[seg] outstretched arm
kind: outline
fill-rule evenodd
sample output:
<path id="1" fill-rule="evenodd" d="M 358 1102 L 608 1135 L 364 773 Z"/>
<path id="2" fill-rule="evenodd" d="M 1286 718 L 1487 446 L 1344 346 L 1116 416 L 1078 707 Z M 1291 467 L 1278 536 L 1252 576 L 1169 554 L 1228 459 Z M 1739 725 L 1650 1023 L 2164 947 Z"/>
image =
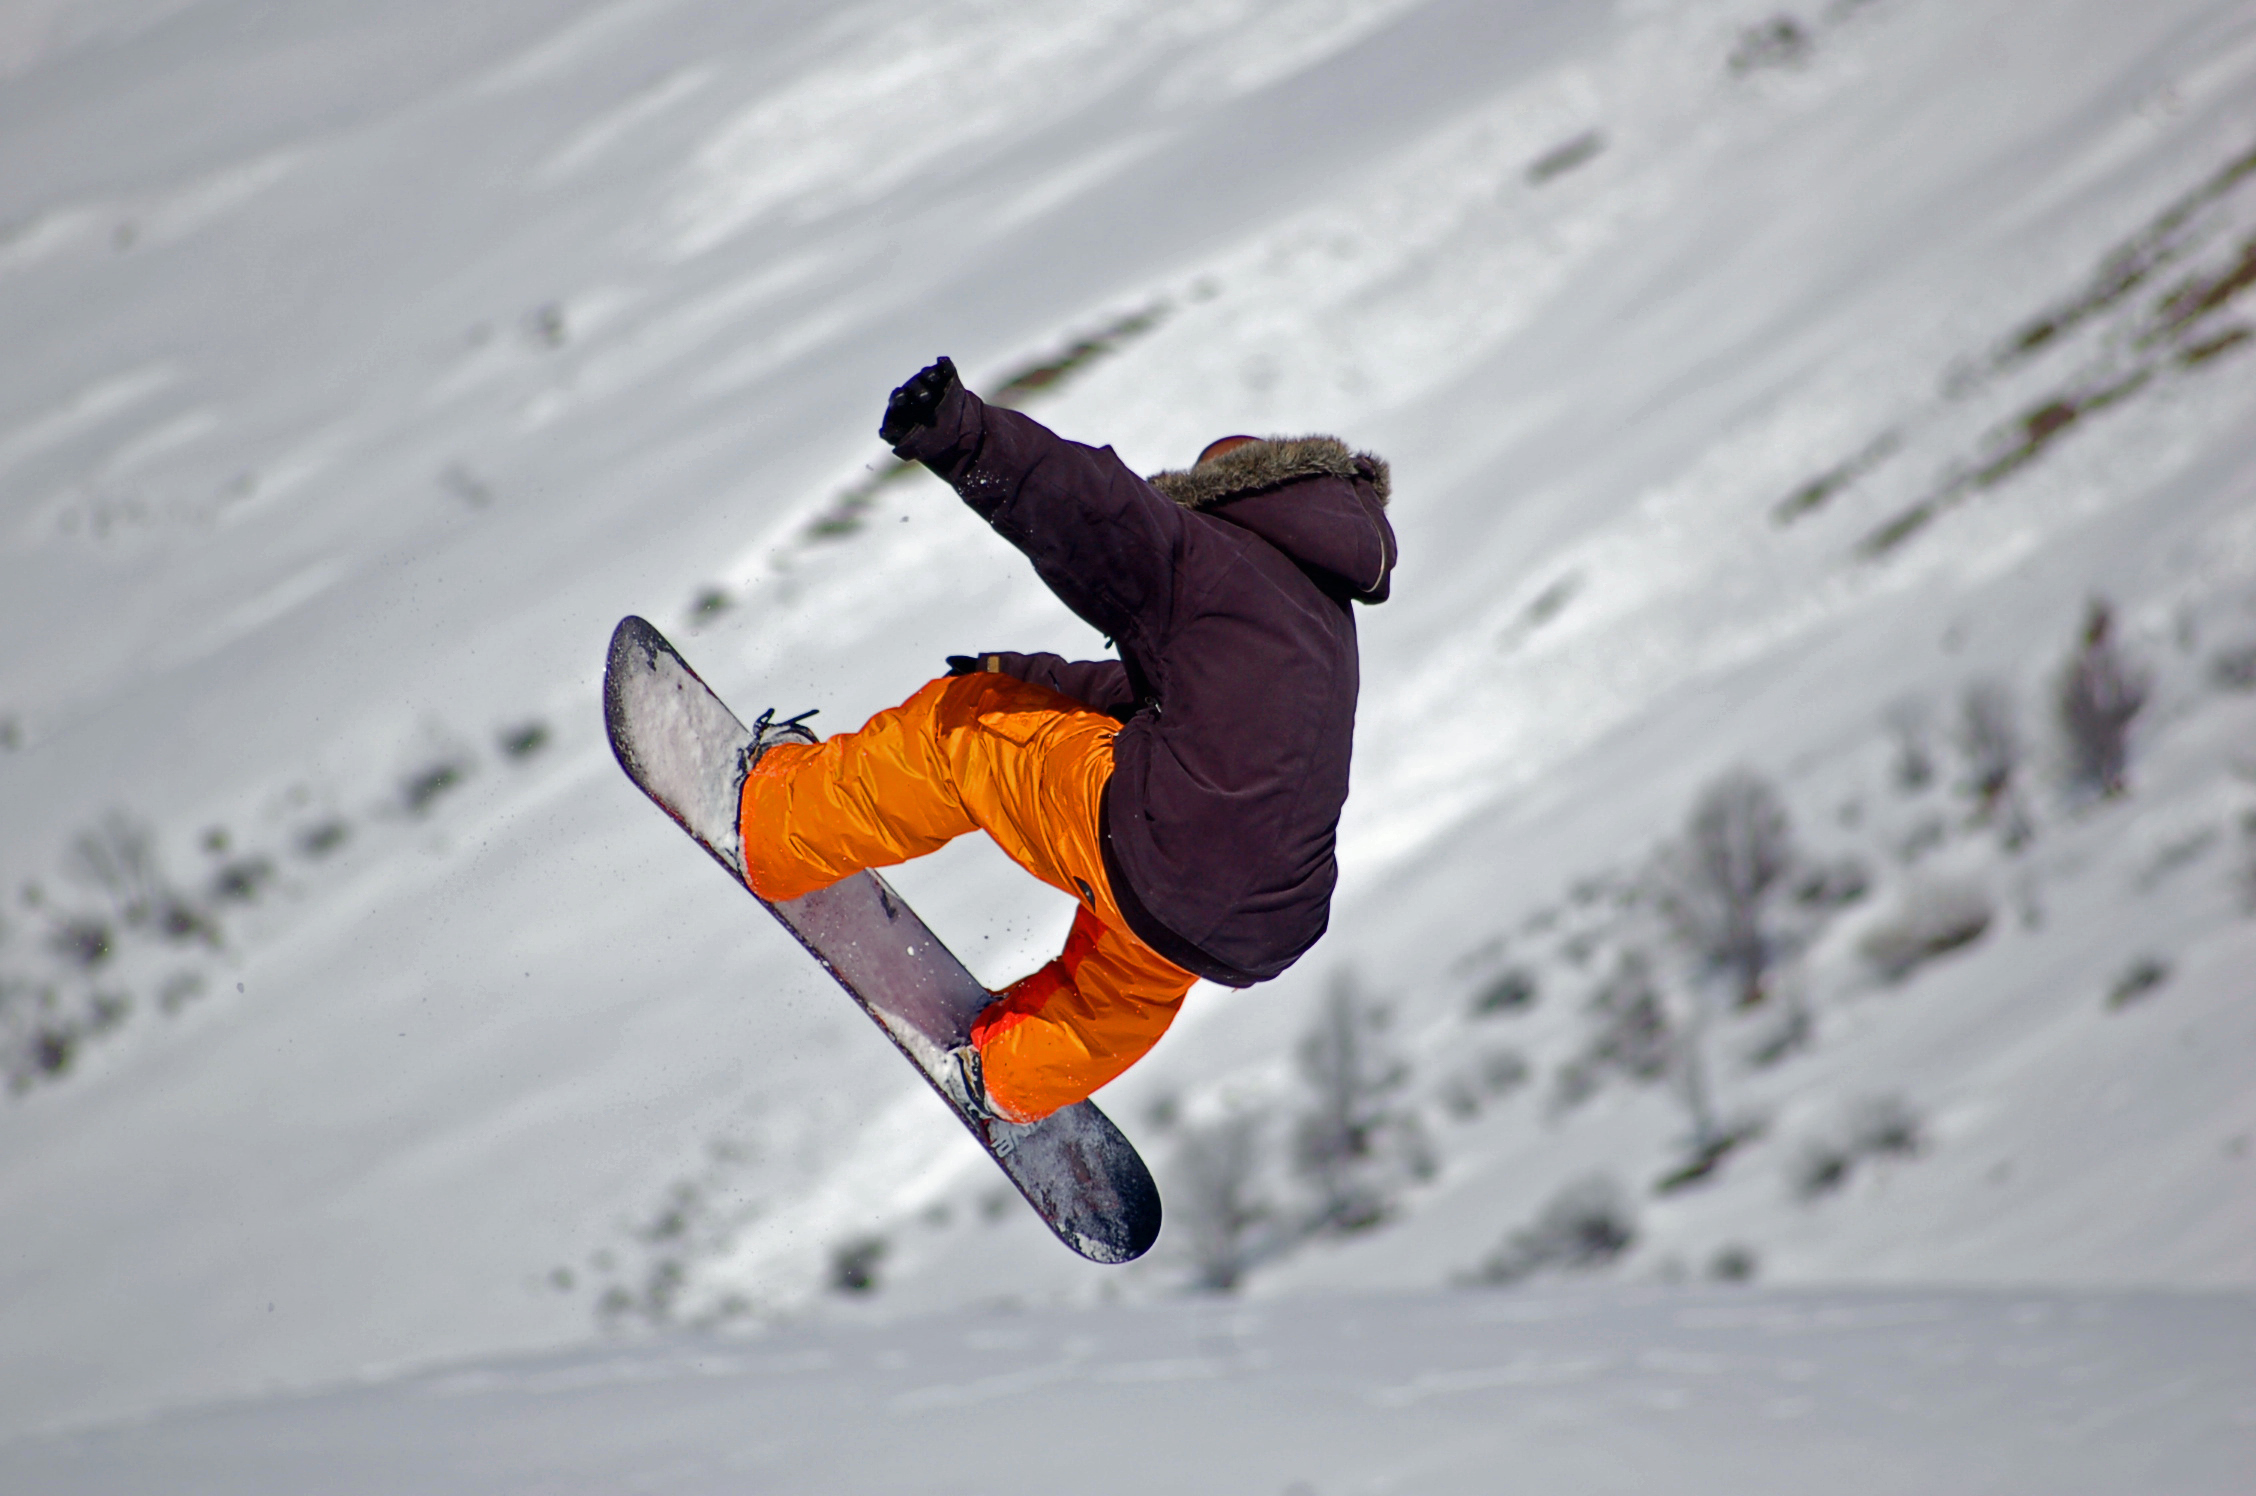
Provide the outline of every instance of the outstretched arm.
<path id="1" fill-rule="evenodd" d="M 903 459 L 920 461 L 953 486 L 968 505 L 1031 559 L 1045 583 L 1073 612 L 1118 643 L 1129 658 L 1153 659 L 1172 606 L 1176 558 L 1186 530 L 1183 512 L 1128 469 L 1109 448 L 1098 449 L 1065 440 L 1018 412 L 990 406 L 956 382 L 952 366 L 941 362 L 898 390 L 881 431 Z"/>

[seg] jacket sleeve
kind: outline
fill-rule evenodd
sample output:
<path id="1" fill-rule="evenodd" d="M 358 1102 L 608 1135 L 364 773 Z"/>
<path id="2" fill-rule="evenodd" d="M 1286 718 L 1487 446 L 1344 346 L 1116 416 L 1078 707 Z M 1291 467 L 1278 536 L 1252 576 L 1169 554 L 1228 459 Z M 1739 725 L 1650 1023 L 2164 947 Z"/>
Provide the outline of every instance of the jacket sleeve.
<path id="1" fill-rule="evenodd" d="M 1178 551 L 1186 528 L 1182 510 L 1151 488 L 1111 451 L 1069 442 L 1018 412 L 992 407 L 959 386 L 940 406 L 933 425 L 917 429 L 893 450 L 903 459 L 923 461 L 1006 539 L 1026 554 L 1047 586 L 1077 615 L 1118 644 L 1129 658 L 1152 659 L 1168 626 Z"/>
<path id="2" fill-rule="evenodd" d="M 1124 664 L 1117 660 L 1070 662 L 1053 653 L 986 652 L 979 656 L 982 667 L 1055 690 L 1101 712 L 1125 718 L 1137 707 L 1137 695 Z"/>

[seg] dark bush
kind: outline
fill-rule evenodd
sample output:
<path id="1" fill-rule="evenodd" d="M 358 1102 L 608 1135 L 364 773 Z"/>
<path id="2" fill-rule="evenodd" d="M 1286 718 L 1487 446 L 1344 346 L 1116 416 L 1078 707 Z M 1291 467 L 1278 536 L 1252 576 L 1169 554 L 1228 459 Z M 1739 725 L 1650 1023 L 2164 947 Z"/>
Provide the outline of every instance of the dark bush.
<path id="1" fill-rule="evenodd" d="M 253 902 L 274 876 L 276 869 L 271 860 L 263 856 L 253 855 L 231 860 L 221 866 L 212 878 L 210 896 L 218 901 L 242 903 Z"/>
<path id="2" fill-rule="evenodd" d="M 1796 1198 L 1809 1201 L 1842 1188 L 1862 1161 L 1870 1158 L 1916 1157 L 1927 1149 L 1925 1129 L 1917 1114 L 1900 1097 L 1887 1096 L 1862 1099 L 1848 1109 L 1840 1124 L 1827 1133 L 1806 1141 L 1789 1167 L 1789 1187 Z"/>
<path id="3" fill-rule="evenodd" d="M 1865 1099 L 1850 1109 L 1846 1135 L 1850 1146 L 1859 1157 L 1891 1156 L 1915 1156 L 1925 1148 L 1924 1128 L 1915 1112 L 1900 1097 L 1884 1096 Z"/>
<path id="4" fill-rule="evenodd" d="M 1571 1183 L 1554 1196 L 1531 1223 L 1511 1233 L 1473 1272 L 1471 1281 L 1490 1284 L 1514 1284 L 1543 1271 L 1590 1272 L 1613 1263 L 1637 1241 L 1635 1211 L 1613 1180 L 1595 1174 Z"/>
<path id="5" fill-rule="evenodd" d="M 1996 911 L 1986 891 L 1971 883 L 1940 882 L 1915 885 L 1892 916 L 1868 930 L 1859 943 L 1860 952 L 1886 982 L 1900 982 L 1925 963 L 1977 941 L 1990 927 Z"/>
<path id="6" fill-rule="evenodd" d="M 400 795 L 403 808 L 411 814 L 422 815 L 440 798 L 463 783 L 472 769 L 467 758 L 451 757 L 432 762 L 413 772 L 401 782 Z"/>
<path id="7" fill-rule="evenodd" d="M 545 722 L 533 720 L 503 730 L 497 736 L 497 743 L 502 753 L 509 759 L 521 761 L 539 753 L 550 741 L 550 730 Z"/>
<path id="8" fill-rule="evenodd" d="M 1546 151 L 1529 164 L 1524 175 L 1530 185 L 1541 185 L 1595 159 L 1606 147 L 1606 137 L 1602 131 L 1592 128 Z"/>
<path id="9" fill-rule="evenodd" d="M 328 855 L 338 849 L 350 836 L 350 825 L 339 818 L 328 818 L 302 830 L 297 839 L 297 845 L 301 854 L 309 858 L 317 859 Z"/>
<path id="10" fill-rule="evenodd" d="M 832 1250 L 829 1274 L 829 1285 L 833 1291 L 854 1295 L 868 1294 L 879 1288 L 879 1266 L 889 1251 L 889 1244 L 883 1236 L 870 1234 L 855 1237 L 839 1244 Z"/>
<path id="11" fill-rule="evenodd" d="M 59 1076 L 67 1071 L 76 1054 L 80 1035 L 68 1027 L 49 1027 L 40 1029 L 33 1038 L 31 1057 L 37 1073 L 43 1076 Z"/>
<path id="12" fill-rule="evenodd" d="M 1709 1260 L 1706 1275 L 1713 1281 L 1728 1283 L 1743 1283 L 1752 1281 L 1757 1275 L 1759 1268 L 1759 1258 L 1753 1249 L 1742 1245 L 1732 1244 L 1719 1248 Z"/>
<path id="13" fill-rule="evenodd" d="M 1841 1188 L 1849 1178 L 1856 1160 L 1854 1152 L 1837 1140 L 1812 1141 L 1802 1148 L 1790 1170 L 1790 1185 L 1793 1193 L 1798 1199 L 1811 1200 Z"/>
<path id="14" fill-rule="evenodd" d="M 1727 60 L 1728 71 L 1741 75 L 1765 69 L 1796 66 L 1806 62 L 1814 47 L 1814 40 L 1803 24 L 1791 15 L 1781 14 L 1743 30 Z"/>
<path id="15" fill-rule="evenodd" d="M 1722 1125 L 1696 1126 L 1692 1145 L 1682 1161 L 1657 1179 L 1653 1187 L 1655 1194 L 1666 1196 L 1712 1178 L 1730 1156 L 1746 1145 L 1761 1138 L 1767 1129 L 1763 1118 L 1744 1116 Z"/>
<path id="16" fill-rule="evenodd" d="M 2256 691 L 2256 642 L 2221 651 L 2212 658 L 2210 665 L 2210 678 L 2218 689 L 2233 691 Z"/>
<path id="17" fill-rule="evenodd" d="M 176 942 L 195 940 L 215 947 L 221 942 L 219 926 L 206 911 L 183 897 L 168 895 L 160 905 L 156 922 L 157 929 L 165 939 Z"/>
<path id="18" fill-rule="evenodd" d="M 1861 901 L 1870 892 L 1871 880 L 1869 870 L 1859 858 L 1847 855 L 1826 863 L 1812 863 L 1803 867 L 1794 878 L 1792 893 L 1795 902 L 1809 909 L 1828 911 L 1840 909 Z"/>
<path id="19" fill-rule="evenodd" d="M 1535 973 L 1523 966 L 1514 966 L 1505 970 L 1478 991 L 1472 1000 L 1472 1011 L 1477 1017 L 1524 1011 L 1534 1005 L 1540 995 Z"/>
<path id="20" fill-rule="evenodd" d="M 2165 983 L 2171 974 L 2170 963 L 2148 954 L 2135 960 L 2116 978 L 2107 995 L 2106 1006 L 2112 1010 L 2118 1010 L 2144 999 Z"/>
<path id="21" fill-rule="evenodd" d="M 92 969 L 101 965 L 115 953 L 116 933 L 108 922 L 91 916 L 72 916 L 56 925 L 49 938 L 50 948 L 66 963 L 82 969 Z"/>

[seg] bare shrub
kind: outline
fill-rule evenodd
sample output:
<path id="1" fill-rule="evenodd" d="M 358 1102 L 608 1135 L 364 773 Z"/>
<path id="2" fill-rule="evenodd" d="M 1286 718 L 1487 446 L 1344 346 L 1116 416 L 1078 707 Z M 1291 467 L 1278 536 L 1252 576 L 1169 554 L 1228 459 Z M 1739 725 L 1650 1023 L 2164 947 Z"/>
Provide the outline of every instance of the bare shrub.
<path id="1" fill-rule="evenodd" d="M 1401 1099 L 1410 1077 L 1409 1065 L 1396 1055 L 1389 1040 L 1390 1010 L 1366 997 L 1353 977 L 1343 973 L 1336 978 L 1296 1053 L 1307 1090 L 1307 1103 L 1293 1127 L 1291 1154 L 1295 1168 L 1317 1191 L 1313 1229 L 1345 1231 L 1364 1229 L 1384 1219 L 1405 1181 L 1430 1175 L 1435 1164 L 1421 1125 Z"/>
<path id="2" fill-rule="evenodd" d="M 1852 1105 L 1833 1129 L 1805 1141 L 1788 1166 L 1788 1185 L 1793 1196 L 1806 1202 L 1843 1188 L 1859 1165 L 1867 1159 L 1915 1157 L 1925 1151 L 1928 1142 L 1923 1122 L 1906 1101 L 1896 1096 L 1867 1097 Z"/>
<path id="3" fill-rule="evenodd" d="M 1728 980 L 1742 1006 L 1758 1005 L 1765 997 L 1765 982 L 1786 945 L 1775 928 L 1774 909 L 1798 860 L 1787 813 L 1778 794 L 1766 779 L 1746 769 L 1733 769 L 1710 783 L 1696 800 L 1683 837 L 1660 853 L 1653 873 L 1658 904 L 1671 929 L 1703 973 Z"/>
<path id="4" fill-rule="evenodd" d="M 112 810 L 94 826 L 74 838 L 64 856 L 64 871 L 75 880 L 106 895 L 119 916 L 130 924 L 146 924 L 170 890 L 158 862 L 152 830 L 142 821 Z"/>
<path id="5" fill-rule="evenodd" d="M 1261 1232 L 1275 1221 L 1275 1211 L 1259 1191 L 1261 1119 L 1253 1113 L 1234 1113 L 1209 1123 L 1186 1128 L 1177 1152 L 1171 1215 L 1192 1264 L 1194 1288 L 1212 1293 L 1236 1290 L 1259 1253 Z"/>
<path id="6" fill-rule="evenodd" d="M 1995 916 L 1995 907 L 1985 889 L 1972 882 L 1939 881 L 1914 884 L 1892 915 L 1868 929 L 1859 943 L 1859 951 L 1885 981 L 1900 982 L 1925 963 L 1972 943 L 1987 931 Z"/>
<path id="7" fill-rule="evenodd" d="M 2003 843 L 2011 850 L 2026 844 L 2032 830 L 2020 802 L 2016 778 L 2024 756 L 2015 702 L 2010 687 L 1993 678 L 1970 683 L 1962 697 L 1957 741 L 1966 769 L 1965 787 L 1975 801 L 1975 824 L 1998 826 Z"/>
<path id="8" fill-rule="evenodd" d="M 65 854 L 64 869 L 73 879 L 106 895 L 118 919 L 127 927 L 148 930 L 174 941 L 198 940 L 217 945 L 219 930 L 208 914 L 170 884 L 158 857 L 153 830 L 143 821 L 113 810 L 93 827 L 74 838 Z"/>
<path id="9" fill-rule="evenodd" d="M 2060 677 L 2056 699 L 2057 716 L 2066 744 L 2071 785 L 2108 797 L 2120 796 L 2126 789 L 2130 726 L 2143 708 L 2151 691 L 2151 674 L 2124 658 L 2114 644 L 2112 610 L 2104 599 L 2095 599 L 2089 605 L 2080 648 Z"/>
<path id="10" fill-rule="evenodd" d="M 1438 1093 L 1443 1109 L 1462 1122 L 1472 1120 L 1490 1105 L 1515 1091 L 1527 1082 L 1531 1073 L 1528 1062 L 1516 1048 L 1500 1047 L 1487 1050 L 1472 1057 L 1443 1081 Z"/>
<path id="11" fill-rule="evenodd" d="M 1590 1006 L 1599 1023 L 1588 1052 L 1597 1064 L 1639 1081 L 1658 1081 L 1668 1074 L 1675 1060 L 1676 1041 L 1647 959 L 1641 951 L 1624 951 L 1613 974 L 1594 991 Z"/>
<path id="12" fill-rule="evenodd" d="M 1471 1282 L 1497 1285 L 1516 1283 L 1547 1270 L 1577 1273 L 1599 1270 L 1620 1258 L 1638 1239 L 1634 1208 L 1616 1182 L 1602 1175 L 1590 1175 L 1568 1185 L 1552 1198 L 1529 1224 L 1512 1232 L 1470 1275 Z"/>
<path id="13" fill-rule="evenodd" d="M 1610 1073 L 1635 1082 L 1650 1083 L 1667 1078 L 1678 1060 L 1678 1038 L 1644 951 L 1633 949 L 1622 952 L 1613 971 L 1594 989 L 1586 1007 L 1593 1025 L 1585 1044 L 1557 1073 L 1552 1104 L 1555 1111 L 1569 1110 L 1595 1093 Z"/>
<path id="14" fill-rule="evenodd" d="M 1934 781 L 1936 770 L 1932 748 L 1932 726 L 1927 703 L 1915 698 L 1907 698 L 1892 705 L 1885 714 L 1884 721 L 1893 749 L 1891 776 L 1900 792 L 1911 794 L 1924 790 Z"/>

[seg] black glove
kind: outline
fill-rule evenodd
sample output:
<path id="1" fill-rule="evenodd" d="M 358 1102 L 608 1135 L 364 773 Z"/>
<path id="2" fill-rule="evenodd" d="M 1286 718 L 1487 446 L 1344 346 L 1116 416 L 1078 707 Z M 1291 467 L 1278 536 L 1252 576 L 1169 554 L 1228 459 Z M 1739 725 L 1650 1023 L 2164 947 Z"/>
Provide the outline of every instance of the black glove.
<path id="1" fill-rule="evenodd" d="M 892 392 L 879 432 L 880 437 L 889 445 L 897 445 L 917 429 L 933 425 L 940 406 L 950 391 L 958 387 L 960 382 L 951 360 L 944 356 L 922 370 Z"/>
<path id="2" fill-rule="evenodd" d="M 947 673 L 950 677 L 985 672 L 999 668 L 999 663 L 990 665 L 990 661 L 999 661 L 999 657 L 991 655 L 972 656 L 966 655 L 950 655 L 945 658 L 949 668 Z"/>

